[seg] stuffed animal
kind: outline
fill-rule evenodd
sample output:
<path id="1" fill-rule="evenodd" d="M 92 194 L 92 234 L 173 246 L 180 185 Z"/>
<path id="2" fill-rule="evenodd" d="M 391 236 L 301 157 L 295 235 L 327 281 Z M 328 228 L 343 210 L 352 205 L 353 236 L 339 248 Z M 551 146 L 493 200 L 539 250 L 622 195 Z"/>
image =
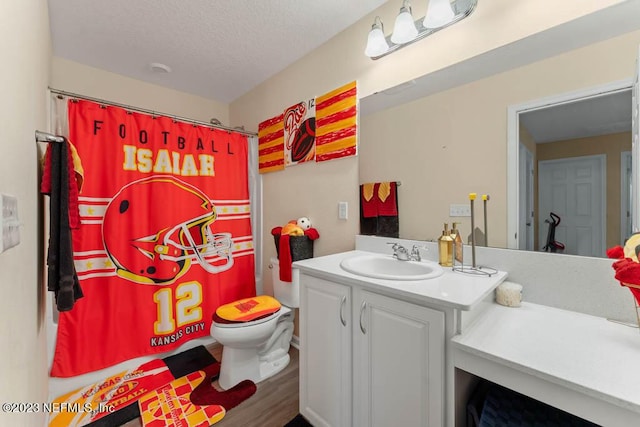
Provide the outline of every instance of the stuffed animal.
<path id="1" fill-rule="evenodd" d="M 309 230 L 311 227 L 311 222 L 309 218 L 305 217 L 300 217 L 296 222 L 297 226 L 301 228 L 304 231 Z"/>
<path id="2" fill-rule="evenodd" d="M 300 236 L 304 235 L 304 230 L 298 224 L 296 220 L 292 220 L 283 227 L 282 228 L 280 233 L 281 235 Z"/>
<path id="3" fill-rule="evenodd" d="M 283 227 L 275 227 L 271 230 L 271 234 L 278 240 L 280 269 L 280 280 L 287 282 L 291 282 L 292 278 L 291 263 L 292 265 L 292 255 L 290 251 L 290 236 L 305 236 L 311 240 L 315 240 L 319 238 L 319 234 L 316 229 L 312 227 L 311 220 L 307 217 L 302 217 L 295 220 L 291 220 Z"/>
<path id="4" fill-rule="evenodd" d="M 281 228 L 277 234 L 295 236 L 300 236 L 305 235 L 306 231 L 311 229 L 311 222 L 309 218 L 305 217 L 301 217 L 296 220 L 292 220 L 288 222 L 285 226 Z M 278 229 L 276 227 L 274 230 Z"/>
<path id="5" fill-rule="evenodd" d="M 633 233 L 626 241 L 624 247 L 616 246 L 607 250 L 607 254 L 608 258 L 619 259 L 612 264 L 615 271 L 615 279 L 619 281 L 621 285 L 627 287 L 631 291 L 635 298 L 638 305 L 640 305 L 640 263 L 637 256 L 640 252 L 640 233 Z"/>

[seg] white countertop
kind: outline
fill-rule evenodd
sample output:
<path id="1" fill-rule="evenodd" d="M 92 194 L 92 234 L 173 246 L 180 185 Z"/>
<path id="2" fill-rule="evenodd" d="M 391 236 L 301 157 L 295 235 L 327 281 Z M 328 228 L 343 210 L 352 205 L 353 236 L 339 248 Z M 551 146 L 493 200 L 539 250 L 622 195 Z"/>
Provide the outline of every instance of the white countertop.
<path id="1" fill-rule="evenodd" d="M 293 266 L 310 275 L 347 284 L 356 285 L 390 295 L 412 300 L 418 302 L 465 310 L 471 310 L 475 304 L 481 301 L 506 279 L 507 273 L 500 271 L 490 277 L 486 276 L 470 275 L 465 273 L 455 272 L 450 268 L 445 268 L 445 273 L 438 277 L 426 280 L 408 281 L 401 281 L 387 280 L 365 277 L 347 272 L 340 267 L 341 261 L 349 257 L 373 253 L 365 251 L 356 250 L 336 254 L 296 261 Z"/>
<path id="2" fill-rule="evenodd" d="M 520 308 L 509 308 L 494 304 L 489 306 L 464 333 L 453 338 L 452 345 L 455 351 L 463 351 L 513 369 L 608 403 L 637 414 L 636 425 L 640 425 L 640 333 L 638 329 L 608 321 L 603 318 L 524 302 Z M 594 409 L 582 406 L 585 414 Z M 611 421 L 610 425 L 618 425 Z M 619 411 L 614 408 L 614 414 Z"/>

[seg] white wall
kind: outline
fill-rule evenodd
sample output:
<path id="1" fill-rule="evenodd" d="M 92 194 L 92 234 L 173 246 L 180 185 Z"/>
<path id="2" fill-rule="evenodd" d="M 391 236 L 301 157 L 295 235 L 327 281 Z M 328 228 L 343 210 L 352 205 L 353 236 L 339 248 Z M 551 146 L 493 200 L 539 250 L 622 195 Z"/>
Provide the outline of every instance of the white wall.
<path id="1" fill-rule="evenodd" d="M 208 122 L 215 117 L 225 124 L 229 124 L 229 110 L 228 105 L 209 99 L 148 83 L 57 57 L 53 57 L 52 66 L 51 87 L 55 89 L 145 109 L 167 114 Z"/>
<path id="2" fill-rule="evenodd" d="M 0 402 L 45 402 L 47 398 L 46 352 L 43 322 L 44 310 L 44 288 L 41 283 L 40 266 L 43 243 L 39 231 L 38 165 L 37 145 L 34 138 L 34 130 L 46 130 L 47 123 L 45 99 L 49 76 L 51 47 L 47 6 L 46 0 L 3 0 L 0 4 L 0 51 L 4 60 L 0 71 L 0 81 L 3 87 L 0 99 L 0 192 L 16 196 L 18 201 L 21 241 L 19 245 L 0 254 L 0 345 Z M 31 413 L 11 414 L 0 411 L 0 426 L 35 426 L 44 424 L 44 415 Z"/>

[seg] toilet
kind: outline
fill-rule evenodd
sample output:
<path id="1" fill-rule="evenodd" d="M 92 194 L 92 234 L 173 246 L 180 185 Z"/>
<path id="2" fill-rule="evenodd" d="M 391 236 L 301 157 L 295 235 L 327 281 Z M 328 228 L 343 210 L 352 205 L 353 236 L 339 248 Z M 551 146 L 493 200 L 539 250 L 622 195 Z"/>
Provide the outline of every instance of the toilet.
<path id="1" fill-rule="evenodd" d="M 274 297 L 264 295 L 240 300 L 218 307 L 214 315 L 210 331 L 212 337 L 223 346 L 219 380 L 219 386 L 226 390 L 246 379 L 258 383 L 278 373 L 288 365 L 290 358 L 288 354 L 294 327 L 294 308 L 299 307 L 299 270 L 292 269 L 292 282 L 282 282 L 279 277 L 279 263 L 277 258 L 271 258 Z"/>

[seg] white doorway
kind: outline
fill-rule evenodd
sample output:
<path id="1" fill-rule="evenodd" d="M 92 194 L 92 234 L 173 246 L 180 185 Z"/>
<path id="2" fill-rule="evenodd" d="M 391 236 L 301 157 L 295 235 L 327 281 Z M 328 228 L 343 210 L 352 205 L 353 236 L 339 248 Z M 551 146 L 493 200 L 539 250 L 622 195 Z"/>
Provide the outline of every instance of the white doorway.
<path id="1" fill-rule="evenodd" d="M 533 154 L 524 144 L 520 144 L 520 170 L 524 172 L 519 175 L 519 187 L 521 196 L 519 202 L 519 213 L 520 217 L 519 226 L 519 235 L 524 237 L 519 240 L 519 249 L 526 250 L 534 250 L 534 232 L 535 228 L 534 219 L 534 173 Z"/>
<path id="2" fill-rule="evenodd" d="M 632 224 L 631 205 L 633 199 L 631 182 L 632 178 L 632 158 L 631 151 L 626 151 L 621 153 L 621 216 L 620 227 L 621 231 L 620 242 L 619 244 L 623 246 L 626 240 L 633 232 Z"/>
<path id="3" fill-rule="evenodd" d="M 555 239 L 564 245 L 563 253 L 568 254 L 599 257 L 605 256 L 605 216 L 606 196 L 605 192 L 606 160 L 605 155 L 598 155 L 540 161 L 538 165 L 539 187 L 539 207 L 538 224 L 540 249 L 545 246 L 550 224 L 545 222 L 552 213 L 560 217 L 560 222 L 555 231 Z"/>
<path id="4" fill-rule="evenodd" d="M 612 116 L 614 108 L 597 109 L 602 113 L 589 116 L 598 118 L 593 120 L 576 116 L 569 118 L 578 125 L 573 131 L 584 130 L 580 128 L 593 128 L 600 124 L 611 127 L 606 132 L 594 133 L 595 129 L 585 129 L 586 135 L 574 135 L 541 141 L 532 137 L 534 150 L 541 142 L 561 141 L 595 135 L 604 135 L 619 132 L 631 132 L 631 91 L 633 80 L 627 79 L 577 91 L 543 98 L 508 107 L 507 190 L 507 248 L 522 249 L 527 248 L 529 238 L 522 223 L 529 216 L 521 211 L 526 208 L 530 195 L 523 178 L 528 172 L 526 159 L 521 158 L 527 154 L 521 147 L 521 130 L 527 128 L 522 121 L 524 117 L 547 116 L 547 130 L 564 127 L 571 120 L 565 120 L 565 116 L 556 113 L 560 111 L 573 113 L 574 108 L 582 112 L 591 109 L 596 110 L 595 105 L 608 105 L 610 99 L 625 97 L 628 101 L 624 101 L 624 121 Z M 543 220 L 550 214 L 540 211 L 540 200 L 536 200 L 534 204 L 535 217 L 533 234 L 536 240 L 533 250 L 539 250 L 546 242 L 547 225 Z M 533 184 L 539 186 L 539 170 L 535 167 Z M 533 152 L 533 164 L 537 165 L 541 159 L 538 152 Z M 602 153 L 595 152 L 569 155 L 561 157 L 573 157 Z M 617 233 L 611 235 L 617 240 L 618 231 L 617 224 L 614 228 Z M 633 222 L 634 212 L 632 199 L 631 217 Z M 603 222 L 609 218 L 606 214 L 601 216 Z M 539 196 L 540 190 L 536 189 L 532 193 Z M 608 240 L 602 239 L 601 244 L 606 246 Z M 620 217 L 616 207 L 616 223 Z M 603 223 L 603 231 L 608 228 Z M 631 172 L 635 172 L 635 163 Z M 617 182 L 616 187 L 623 185 Z M 632 176 L 632 184 L 636 178 Z M 605 185 L 604 192 L 608 191 Z M 620 153 L 616 156 L 619 160 Z M 544 225 L 541 230 L 540 224 Z"/>

